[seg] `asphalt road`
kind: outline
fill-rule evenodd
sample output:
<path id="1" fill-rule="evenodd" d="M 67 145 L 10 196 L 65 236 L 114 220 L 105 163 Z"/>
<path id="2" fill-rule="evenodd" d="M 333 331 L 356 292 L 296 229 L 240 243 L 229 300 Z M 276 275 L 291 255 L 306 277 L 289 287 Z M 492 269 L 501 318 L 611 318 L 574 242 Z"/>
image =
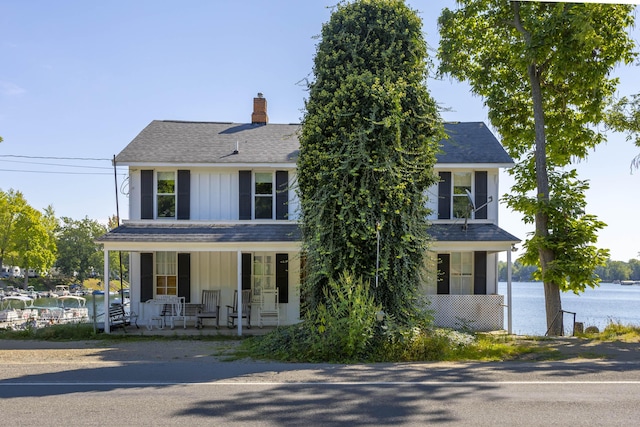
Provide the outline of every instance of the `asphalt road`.
<path id="1" fill-rule="evenodd" d="M 57 426 L 95 425 L 108 426 L 376 426 L 395 425 L 418 426 L 430 425 L 509 426 L 628 426 L 637 425 L 640 418 L 640 363 L 633 361 L 590 361 L 482 363 L 425 363 L 360 365 L 292 364 L 255 362 L 224 362 L 207 352 L 178 356 L 122 357 L 123 349 L 110 353 L 103 348 L 77 355 L 71 354 L 47 358 L 47 350 L 36 350 L 39 358 L 8 360 L 4 357 L 0 366 L 0 417 L 2 425 Z"/>

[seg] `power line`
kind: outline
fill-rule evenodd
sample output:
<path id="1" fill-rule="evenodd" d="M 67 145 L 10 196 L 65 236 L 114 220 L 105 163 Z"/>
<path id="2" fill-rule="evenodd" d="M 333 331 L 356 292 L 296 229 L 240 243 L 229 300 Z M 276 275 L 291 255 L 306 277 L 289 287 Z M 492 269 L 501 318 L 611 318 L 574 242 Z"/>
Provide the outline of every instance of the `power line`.
<path id="1" fill-rule="evenodd" d="M 3 169 L 0 169 L 0 172 L 15 172 L 32 173 L 55 174 L 59 174 L 82 175 L 112 175 L 112 173 L 104 172 L 76 172 L 54 171 L 47 171 L 25 170 Z M 118 174 L 121 176 L 128 176 L 125 174 Z"/>
<path id="2" fill-rule="evenodd" d="M 109 158 L 94 158 L 72 157 L 66 157 L 44 156 L 36 156 L 18 155 L 14 155 L 4 154 L 3 157 L 23 158 L 36 159 L 62 160 L 72 160 L 95 161 L 113 161 Z"/>
<path id="3" fill-rule="evenodd" d="M 62 164 L 53 163 L 35 162 L 19 161 L 13 160 L 9 161 L 9 160 L 0 159 L 0 161 L 7 162 L 25 164 L 41 165 L 54 166 L 74 168 L 100 169 L 107 170 L 112 170 L 112 167 L 89 166 L 74 165 Z"/>

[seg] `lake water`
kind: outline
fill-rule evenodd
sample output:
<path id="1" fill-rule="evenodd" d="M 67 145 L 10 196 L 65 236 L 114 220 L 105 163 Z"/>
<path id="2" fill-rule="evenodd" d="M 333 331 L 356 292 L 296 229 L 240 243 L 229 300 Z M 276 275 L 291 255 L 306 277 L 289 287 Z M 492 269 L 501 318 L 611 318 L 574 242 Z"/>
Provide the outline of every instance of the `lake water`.
<path id="1" fill-rule="evenodd" d="M 599 287 L 594 289 L 587 289 L 583 294 L 561 293 L 562 309 L 576 313 L 576 322 L 583 322 L 585 326 L 596 326 L 601 330 L 610 322 L 626 324 L 640 325 L 640 286 L 636 285 L 626 286 L 610 283 L 601 283 Z M 546 323 L 543 284 L 539 282 L 512 282 L 512 332 L 516 334 L 531 335 L 544 335 L 546 331 Z M 565 334 L 571 334 L 572 330 L 573 315 L 564 314 Z M 505 305 L 507 301 L 507 282 L 499 282 L 499 293 L 505 296 Z M 507 312 L 505 307 L 505 330 L 507 327 Z"/>

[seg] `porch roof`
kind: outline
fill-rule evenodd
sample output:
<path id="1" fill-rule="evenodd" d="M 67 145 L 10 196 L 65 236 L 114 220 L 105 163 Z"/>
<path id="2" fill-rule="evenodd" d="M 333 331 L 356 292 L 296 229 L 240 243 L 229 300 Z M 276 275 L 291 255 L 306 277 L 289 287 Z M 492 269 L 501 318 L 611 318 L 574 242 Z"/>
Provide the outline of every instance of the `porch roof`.
<path id="1" fill-rule="evenodd" d="M 136 223 L 124 224 L 97 239 L 97 243 L 139 242 L 152 243 L 174 242 L 189 243 L 239 243 L 300 242 L 302 238 L 300 227 L 295 223 L 281 223 L 213 224 L 181 224 L 171 223 L 163 224 L 155 222 L 147 224 Z M 433 224 L 429 227 L 428 232 L 434 240 L 450 242 L 504 242 L 517 243 L 521 240 L 494 224 L 488 223 L 468 223 L 466 229 L 462 223 L 449 223 L 445 224 Z"/>
<path id="2" fill-rule="evenodd" d="M 521 240 L 494 224 L 488 223 L 469 223 L 466 227 L 461 223 L 449 223 L 447 224 L 433 224 L 429 227 L 428 232 L 434 240 L 438 241 L 455 242 L 500 242 L 517 243 Z"/>
<path id="3" fill-rule="evenodd" d="M 301 233 L 297 223 L 253 224 L 164 224 L 152 223 L 154 224 L 124 224 L 97 239 L 97 243 L 123 243 L 127 242 L 160 243 L 176 242 L 185 243 L 249 243 L 278 242 L 301 242 Z"/>

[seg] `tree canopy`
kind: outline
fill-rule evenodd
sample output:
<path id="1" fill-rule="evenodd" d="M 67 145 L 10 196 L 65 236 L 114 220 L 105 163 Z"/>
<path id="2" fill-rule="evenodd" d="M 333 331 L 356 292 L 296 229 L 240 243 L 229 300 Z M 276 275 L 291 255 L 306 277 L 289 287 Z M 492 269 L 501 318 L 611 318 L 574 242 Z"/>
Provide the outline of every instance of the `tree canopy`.
<path id="1" fill-rule="evenodd" d="M 608 111 L 606 122 L 608 127 L 616 131 L 626 133 L 628 141 L 634 139 L 636 146 L 640 147 L 640 94 L 635 94 L 628 97 L 623 97 L 614 103 Z M 631 169 L 640 169 L 640 153 L 631 161 Z"/>
<path id="2" fill-rule="evenodd" d="M 58 259 L 57 257 L 56 265 L 63 273 L 70 276 L 76 274 L 78 279 L 82 281 L 89 277 L 94 272 L 101 273 L 103 268 L 104 263 L 103 252 L 101 246 L 95 243 L 95 239 L 101 236 L 107 232 L 107 228 L 96 221 L 86 217 L 81 220 L 76 220 L 66 217 L 62 217 L 57 233 Z M 116 264 L 112 266 L 117 269 L 118 265 Z"/>
<path id="3" fill-rule="evenodd" d="M 310 84 L 300 138 L 301 148 L 298 164 L 298 180 L 307 275 L 303 288 L 305 299 L 312 307 L 323 300 L 329 280 L 338 280 L 341 274 L 346 272 L 369 281 L 376 302 L 382 304 L 384 311 L 403 321 L 414 314 L 417 286 L 420 281 L 427 241 L 425 190 L 437 180 L 433 172 L 437 142 L 444 136 L 438 110 L 425 85 L 428 70 L 427 47 L 422 34 L 422 22 L 416 13 L 399 0 L 364 0 L 338 5 L 328 22 L 324 24 L 314 60 L 314 79 Z"/>
<path id="4" fill-rule="evenodd" d="M 557 313 L 561 308 L 559 290 L 579 292 L 598 283 L 594 270 L 607 260 L 608 251 L 596 248 L 597 231 L 606 225 L 586 212 L 585 192 L 589 183 L 580 180 L 571 165 L 576 160 L 584 159 L 592 148 L 607 138 L 597 127 L 604 121 L 606 107 L 619 82 L 610 76 L 613 66 L 632 61 L 634 44 L 626 31 L 634 22 L 631 5 L 528 2 L 488 0 L 458 0 L 458 10 L 445 9 L 439 19 L 441 41 L 438 52 L 441 73 L 469 82 L 474 93 L 482 96 L 489 111 L 489 119 L 501 136 L 503 145 L 518 164 L 511 170 L 516 182 L 506 200 L 508 206 L 522 213 L 525 222 L 535 223 L 535 233 L 526 242 L 523 263 L 539 265 L 536 278 L 544 281 L 547 321 L 552 333 L 559 333 L 559 325 L 551 325 Z"/>
<path id="5" fill-rule="evenodd" d="M 7 193 L 0 190 L 0 265 L 9 262 L 14 265 L 27 269 L 32 268 L 37 270 L 46 271 L 52 266 L 55 260 L 56 248 L 54 233 L 55 219 L 52 207 L 46 209 L 44 214 L 29 205 L 21 192 L 10 189 Z M 25 274 L 25 282 L 29 276 Z"/>

